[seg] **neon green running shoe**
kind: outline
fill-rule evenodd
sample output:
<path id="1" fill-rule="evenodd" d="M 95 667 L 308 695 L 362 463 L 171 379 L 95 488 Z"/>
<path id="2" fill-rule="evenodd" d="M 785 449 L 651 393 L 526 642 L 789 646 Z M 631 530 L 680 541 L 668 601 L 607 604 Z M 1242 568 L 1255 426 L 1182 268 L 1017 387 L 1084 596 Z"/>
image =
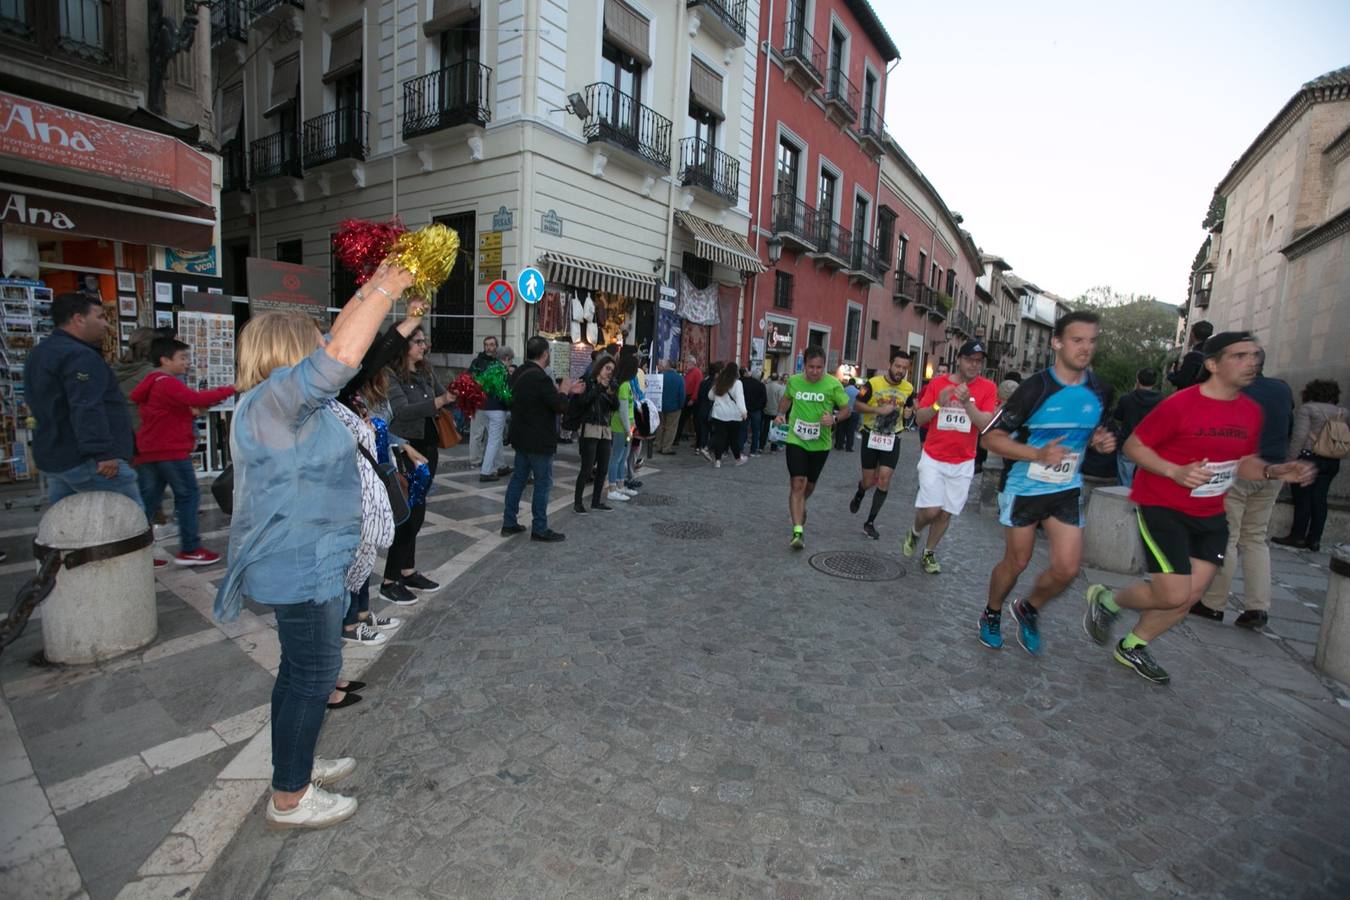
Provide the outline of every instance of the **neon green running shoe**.
<path id="1" fill-rule="evenodd" d="M 790 544 L 790 548 L 795 551 L 799 551 L 804 549 L 804 535 L 800 532 L 794 532 Z"/>
<path id="2" fill-rule="evenodd" d="M 912 557 L 916 548 L 919 536 L 911 528 L 908 532 L 902 546 L 902 552 L 905 557 Z"/>
<path id="3" fill-rule="evenodd" d="M 925 573 L 935 575 L 941 573 L 941 568 L 939 563 L 932 551 L 925 549 L 921 558 L 921 567 Z"/>

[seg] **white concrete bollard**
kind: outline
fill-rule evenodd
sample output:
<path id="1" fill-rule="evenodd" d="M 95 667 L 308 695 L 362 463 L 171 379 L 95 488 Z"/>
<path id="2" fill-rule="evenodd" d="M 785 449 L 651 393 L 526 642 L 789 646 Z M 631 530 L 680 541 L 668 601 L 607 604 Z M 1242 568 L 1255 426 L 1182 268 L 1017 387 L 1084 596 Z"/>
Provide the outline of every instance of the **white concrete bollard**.
<path id="1" fill-rule="evenodd" d="M 1350 544 L 1339 544 L 1332 550 L 1326 601 L 1323 610 L 1320 631 L 1315 653 L 1315 664 L 1318 670 L 1344 683 L 1350 683 Z"/>
<path id="2" fill-rule="evenodd" d="M 1128 487 L 1100 487 L 1091 492 L 1086 505 L 1083 561 L 1086 566 L 1122 573 L 1136 573 L 1142 571 L 1144 560 L 1134 504 L 1130 501 Z"/>
<path id="3" fill-rule="evenodd" d="M 54 663 L 93 664 L 140 648 L 152 642 L 158 633 L 152 541 L 134 551 L 68 568 L 63 564 L 56 572 L 54 589 L 40 607 L 46 658 Z M 144 535 L 149 527 L 142 507 L 124 495 L 104 490 L 74 494 L 53 505 L 40 520 L 36 544 L 64 552 L 107 545 Z"/>

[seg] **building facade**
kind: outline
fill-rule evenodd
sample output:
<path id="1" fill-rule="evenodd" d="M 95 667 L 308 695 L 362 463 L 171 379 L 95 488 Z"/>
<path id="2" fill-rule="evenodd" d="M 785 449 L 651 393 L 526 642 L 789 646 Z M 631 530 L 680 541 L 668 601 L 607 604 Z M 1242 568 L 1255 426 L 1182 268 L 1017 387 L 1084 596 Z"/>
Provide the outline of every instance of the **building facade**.
<path id="1" fill-rule="evenodd" d="M 752 280 L 748 301 L 738 317 L 742 332 L 736 343 L 739 357 L 771 371 L 794 371 L 804 348 L 815 344 L 826 349 L 829 370 L 851 372 L 863 366 L 871 288 L 882 283 L 888 264 L 878 245 L 892 243 L 896 220 L 880 214 L 880 161 L 886 140 L 883 118 L 887 68 L 900 54 L 866 0 L 790 0 L 761 7 L 760 30 L 764 40 L 757 57 L 757 97 L 751 177 L 752 241 L 767 271 Z"/>
<path id="2" fill-rule="evenodd" d="M 1012 267 L 1006 260 L 994 254 L 982 254 L 983 272 L 977 280 L 976 290 L 980 311 L 976 323 L 977 336 L 986 341 L 987 350 L 988 376 L 993 379 L 1001 379 L 1007 372 L 1020 370 L 1019 328 L 1021 320 L 1021 307 L 1018 295 L 1007 276 Z"/>
<path id="3" fill-rule="evenodd" d="M 747 274 L 760 268 L 747 242 L 758 3 L 595 0 L 492 5 L 471 0 L 343 0 L 305 5 L 279 0 L 220 18 L 217 101 L 228 173 L 224 212 L 225 276 L 236 292 L 246 292 L 245 259 L 254 256 L 299 263 L 327 272 L 334 308 L 351 296 L 351 279 L 333 263 L 332 238 L 343 219 L 401 220 L 410 228 L 441 221 L 460 233 L 462 257 L 434 302 L 430 337 L 437 362 L 465 365 L 488 333 L 517 346 L 528 333 L 542 332 L 566 344 L 666 341 L 660 355 L 681 350 L 680 307 L 686 301 L 703 312 L 687 339 L 711 341 L 715 324 L 735 316 Z M 548 286 L 538 303 L 518 302 L 506 317 L 494 315 L 485 304 L 486 289 L 497 278 L 513 282 L 528 265 L 541 269 Z M 698 287 L 681 294 L 686 269 Z"/>

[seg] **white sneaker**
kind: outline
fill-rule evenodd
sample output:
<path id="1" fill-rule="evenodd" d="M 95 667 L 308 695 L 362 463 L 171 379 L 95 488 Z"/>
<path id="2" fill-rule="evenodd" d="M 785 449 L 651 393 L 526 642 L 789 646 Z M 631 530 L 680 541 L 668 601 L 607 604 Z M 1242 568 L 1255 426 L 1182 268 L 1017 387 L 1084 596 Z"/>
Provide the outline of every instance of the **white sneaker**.
<path id="1" fill-rule="evenodd" d="M 715 469 L 720 469 L 722 465 L 721 459 L 715 459 L 713 463 Z"/>
<path id="2" fill-rule="evenodd" d="M 153 526 L 154 542 L 163 542 L 179 536 L 180 532 L 179 527 L 174 523 L 167 523 L 163 524 L 158 524 Z"/>
<path id="3" fill-rule="evenodd" d="M 365 621 L 366 625 L 380 631 L 391 631 L 396 629 L 403 624 L 403 620 L 396 617 L 384 616 L 372 611 L 369 616 Z"/>
<path id="4" fill-rule="evenodd" d="M 626 487 L 616 489 L 625 495 L 630 499 L 638 495 L 638 491 L 632 488 Z"/>
<path id="5" fill-rule="evenodd" d="M 624 502 L 628 502 L 630 498 L 627 494 L 619 490 L 611 490 L 607 495 L 607 499 L 611 501 Z"/>
<path id="6" fill-rule="evenodd" d="M 325 791 L 311 783 L 295 808 L 282 812 L 275 807 L 275 796 L 269 799 L 265 815 L 268 827 L 272 829 L 299 828 L 326 828 L 344 821 L 354 815 L 358 806 L 357 799 Z"/>
<path id="7" fill-rule="evenodd" d="M 736 462 L 736 466 L 740 466 L 744 465 L 749 462 L 749 457 L 743 454 Z"/>
<path id="8" fill-rule="evenodd" d="M 351 775 L 356 770 L 356 762 L 353 758 L 347 757 L 332 759 L 326 759 L 315 757 L 312 764 L 311 781 L 314 785 L 322 786 L 326 784 L 331 785 Z"/>
<path id="9" fill-rule="evenodd" d="M 388 637 L 365 622 L 358 622 L 354 630 L 342 629 L 342 641 L 363 645 L 374 645 L 383 644 Z"/>

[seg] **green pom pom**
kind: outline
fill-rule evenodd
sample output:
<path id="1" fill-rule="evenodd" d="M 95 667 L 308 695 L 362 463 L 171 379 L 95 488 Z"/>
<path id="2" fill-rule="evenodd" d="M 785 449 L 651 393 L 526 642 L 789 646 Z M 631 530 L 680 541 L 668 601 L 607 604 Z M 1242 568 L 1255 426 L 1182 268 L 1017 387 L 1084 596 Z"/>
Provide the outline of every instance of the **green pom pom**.
<path id="1" fill-rule="evenodd" d="M 498 362 L 490 366 L 482 373 L 476 376 L 476 379 L 486 394 L 495 398 L 504 403 L 510 403 L 512 398 L 511 391 L 508 384 L 508 372 L 506 366 Z"/>

